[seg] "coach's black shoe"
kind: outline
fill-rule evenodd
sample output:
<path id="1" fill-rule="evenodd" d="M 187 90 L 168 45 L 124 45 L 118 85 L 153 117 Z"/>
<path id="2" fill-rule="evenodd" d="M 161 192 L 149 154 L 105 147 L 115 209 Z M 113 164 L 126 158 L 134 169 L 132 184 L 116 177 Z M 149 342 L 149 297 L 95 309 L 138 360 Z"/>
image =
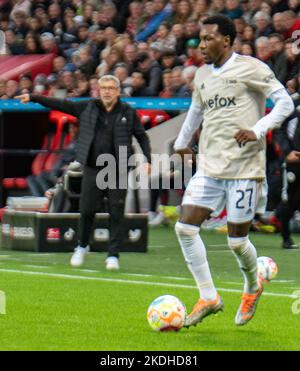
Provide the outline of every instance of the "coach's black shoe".
<path id="1" fill-rule="evenodd" d="M 283 241 L 282 246 L 283 249 L 298 249 L 298 245 L 291 239 Z"/>

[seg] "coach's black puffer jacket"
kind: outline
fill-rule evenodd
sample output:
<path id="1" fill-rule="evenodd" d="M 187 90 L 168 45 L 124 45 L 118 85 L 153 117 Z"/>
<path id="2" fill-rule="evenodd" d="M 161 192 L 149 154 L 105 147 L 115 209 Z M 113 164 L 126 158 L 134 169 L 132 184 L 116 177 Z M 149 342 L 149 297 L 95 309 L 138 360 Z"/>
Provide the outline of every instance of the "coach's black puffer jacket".
<path id="1" fill-rule="evenodd" d="M 29 99 L 33 102 L 39 103 L 44 106 L 72 115 L 79 118 L 80 128 L 77 151 L 77 159 L 82 165 L 86 165 L 90 149 L 94 136 L 99 109 L 105 109 L 96 99 L 78 101 L 74 101 L 66 99 L 50 98 L 31 94 Z M 146 157 L 148 162 L 151 163 L 151 152 L 149 138 L 140 122 L 135 110 L 125 103 L 119 101 L 117 105 L 117 109 L 113 109 L 112 114 L 115 114 L 114 137 L 114 150 L 120 167 L 126 163 L 129 157 L 133 154 L 132 143 L 132 136 L 135 136 L 140 145 L 143 152 Z M 119 150 L 120 146 L 127 146 L 127 158 L 118 158 Z"/>

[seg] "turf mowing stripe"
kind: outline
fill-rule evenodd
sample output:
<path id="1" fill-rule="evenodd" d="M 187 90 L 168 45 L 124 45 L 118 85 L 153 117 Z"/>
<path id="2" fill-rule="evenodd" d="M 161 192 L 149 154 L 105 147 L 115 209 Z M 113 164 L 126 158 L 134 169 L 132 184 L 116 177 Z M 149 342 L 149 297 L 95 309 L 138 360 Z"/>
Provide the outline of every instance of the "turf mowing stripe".
<path id="1" fill-rule="evenodd" d="M 89 280 L 106 282 L 131 284 L 146 285 L 165 287 L 179 288 L 196 289 L 196 287 L 190 285 L 176 284 L 157 282 L 138 281 L 112 278 L 97 277 L 72 275 L 51 273 L 42 272 L 26 271 L 11 269 L 4 269 L 0 268 L 0 272 L 14 273 L 18 274 L 37 275 L 48 277 L 53 277 L 70 279 Z M 295 295 L 291 295 L 283 293 L 264 292 L 263 295 L 270 296 L 285 297 L 294 298 L 292 299 L 299 298 Z M 223 288 L 217 288 L 218 291 L 237 293 L 240 293 L 240 290 Z"/>
<path id="2" fill-rule="evenodd" d="M 62 254 L 60 253 L 43 253 L 39 252 L 39 253 L 30 254 L 26 254 L 27 256 L 36 257 L 47 257 L 58 256 Z"/>
<path id="3" fill-rule="evenodd" d="M 207 250 L 208 254 L 211 253 L 231 253 L 231 250 Z"/>

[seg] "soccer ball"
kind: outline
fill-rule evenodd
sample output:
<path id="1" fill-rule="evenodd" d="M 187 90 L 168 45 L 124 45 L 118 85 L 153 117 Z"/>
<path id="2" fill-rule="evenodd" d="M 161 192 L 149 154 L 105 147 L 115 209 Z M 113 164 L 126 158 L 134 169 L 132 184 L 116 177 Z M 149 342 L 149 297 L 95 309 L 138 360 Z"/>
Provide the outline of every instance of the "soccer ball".
<path id="1" fill-rule="evenodd" d="M 162 295 L 164 296 L 157 297 L 150 305 L 147 311 L 147 318 L 150 326 L 153 330 L 158 331 L 176 331 L 180 330 L 183 326 L 185 321 L 186 315 L 186 310 L 185 306 L 177 297 L 170 295 Z"/>
<path id="2" fill-rule="evenodd" d="M 278 271 L 278 267 L 274 260 L 272 258 L 263 256 L 257 258 L 257 265 L 258 275 L 259 279 L 263 282 L 269 282 L 277 276 Z"/>

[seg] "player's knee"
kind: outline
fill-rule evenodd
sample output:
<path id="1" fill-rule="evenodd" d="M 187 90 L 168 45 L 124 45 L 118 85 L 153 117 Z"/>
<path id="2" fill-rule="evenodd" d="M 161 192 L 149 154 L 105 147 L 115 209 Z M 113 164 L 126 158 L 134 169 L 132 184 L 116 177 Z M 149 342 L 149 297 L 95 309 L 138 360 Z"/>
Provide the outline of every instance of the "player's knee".
<path id="1" fill-rule="evenodd" d="M 199 232 L 200 228 L 197 226 L 189 224 L 186 224 L 178 221 L 175 225 L 175 231 L 178 237 L 188 237 L 188 236 L 192 238 L 192 237 L 196 236 Z"/>
<path id="2" fill-rule="evenodd" d="M 231 250 L 235 251 L 235 252 L 244 250 L 247 247 L 249 239 L 248 236 L 244 236 L 246 237 L 229 237 L 227 238 L 228 242 L 228 244 Z"/>

